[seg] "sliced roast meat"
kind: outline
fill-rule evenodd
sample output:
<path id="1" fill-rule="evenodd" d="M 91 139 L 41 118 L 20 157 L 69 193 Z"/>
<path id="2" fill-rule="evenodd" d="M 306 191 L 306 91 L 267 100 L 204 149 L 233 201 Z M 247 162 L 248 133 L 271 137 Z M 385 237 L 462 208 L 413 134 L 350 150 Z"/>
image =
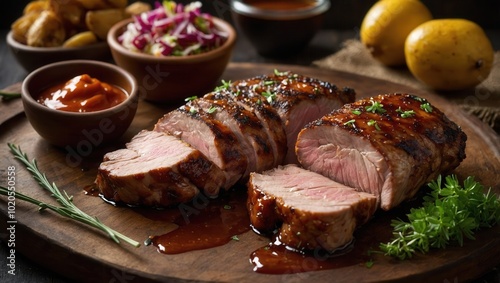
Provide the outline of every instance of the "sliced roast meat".
<path id="1" fill-rule="evenodd" d="M 237 103 L 229 96 L 221 96 L 216 93 L 210 93 L 201 98 L 190 101 L 191 106 L 196 106 L 211 114 L 215 120 L 220 121 L 230 129 L 236 135 L 245 155 L 248 161 L 248 165 L 244 174 L 244 179 L 248 177 L 251 172 L 261 172 L 273 168 L 274 162 L 274 154 L 271 147 L 270 139 L 263 127 L 261 120 L 252 111 L 248 110 Z"/>
<path id="2" fill-rule="evenodd" d="M 144 130 L 138 133 L 124 148 L 106 154 L 98 169 L 98 173 L 95 183 L 103 197 L 112 201 L 126 203 L 130 205 L 156 206 L 160 207 L 173 205 L 189 201 L 199 193 L 199 187 L 207 196 L 217 196 L 220 188 L 225 183 L 225 177 L 222 171 L 201 153 L 184 142 L 173 136 L 158 132 Z"/>
<path id="3" fill-rule="evenodd" d="M 311 250 L 319 248 L 331 251 L 344 246 L 352 241 L 355 229 L 370 219 L 376 210 L 377 206 L 377 199 L 374 195 L 357 191 L 351 188 L 336 182 L 324 176 L 299 167 L 295 165 L 291 164 L 260 173 L 251 173 L 248 185 L 248 199 L 247 206 L 253 228 L 261 232 L 270 232 L 278 227 L 278 237 L 281 242 L 293 248 L 300 250 Z"/>
<path id="4" fill-rule="evenodd" d="M 259 118 L 263 126 L 262 130 L 267 134 L 274 158 L 273 166 L 270 168 L 273 168 L 279 165 L 283 164 L 285 156 L 287 152 L 287 137 L 281 119 L 276 110 L 268 103 L 263 101 L 261 95 L 253 92 L 249 92 L 233 91 L 229 88 L 225 89 L 221 89 L 212 93 L 217 99 L 226 99 L 231 101 L 251 112 L 255 114 L 255 116 Z"/>
<path id="5" fill-rule="evenodd" d="M 200 151 L 211 161 L 225 172 L 225 182 L 222 187 L 228 189 L 239 181 L 245 173 L 248 163 L 247 158 L 238 139 L 231 129 L 230 129 L 221 121 L 216 120 L 212 115 L 206 112 L 201 108 L 196 108 L 186 104 L 164 115 L 155 125 L 154 130 L 156 131 L 168 133 L 181 139 Z"/>
<path id="6" fill-rule="evenodd" d="M 255 93 L 261 96 L 263 103 L 270 103 L 273 108 L 275 108 L 283 123 L 287 137 L 287 146 L 288 150 L 284 162 L 285 164 L 298 162 L 295 153 L 294 148 L 298 133 L 306 124 L 325 115 L 347 103 L 353 102 L 355 97 L 355 93 L 353 89 L 347 88 L 340 90 L 334 85 L 321 80 L 300 75 L 290 72 L 276 72 L 273 74 L 260 76 L 248 79 L 234 82 L 232 86 L 233 92 L 242 93 L 248 96 L 252 95 L 248 93 Z"/>
<path id="7" fill-rule="evenodd" d="M 456 168 L 465 157 L 466 135 L 458 125 L 448 119 L 444 113 L 424 99 L 410 94 L 387 94 L 361 100 L 343 107 L 309 124 L 300 132 L 296 145 L 296 152 L 300 163 L 303 167 L 326 176 L 336 181 L 363 191 L 372 193 L 378 197 L 380 208 L 388 210 L 413 197 L 422 185 L 434 179 L 440 174 L 444 174 Z"/>

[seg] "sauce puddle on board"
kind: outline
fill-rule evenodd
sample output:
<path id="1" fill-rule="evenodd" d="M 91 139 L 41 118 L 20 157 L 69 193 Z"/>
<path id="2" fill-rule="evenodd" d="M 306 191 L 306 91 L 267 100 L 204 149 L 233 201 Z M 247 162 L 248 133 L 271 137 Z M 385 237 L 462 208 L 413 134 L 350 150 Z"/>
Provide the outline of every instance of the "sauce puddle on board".
<path id="1" fill-rule="evenodd" d="M 246 206 L 247 192 L 242 188 L 238 188 L 216 199 L 209 199 L 203 195 L 195 198 L 192 202 L 165 209 L 133 208 L 136 212 L 149 219 L 178 225 L 177 229 L 165 234 L 150 236 L 146 243 L 155 246 L 159 253 L 170 254 L 178 254 L 196 250 L 208 249 L 224 245 L 239 235 L 251 230 L 248 212 Z M 351 243 L 331 253 L 319 249 L 307 252 L 296 251 L 280 243 L 276 236 L 270 236 L 268 245 L 259 248 L 249 255 L 249 260 L 253 266 L 253 270 L 258 273 L 269 274 L 287 274 L 334 269 L 356 265 L 364 265 L 370 258 L 367 252 L 373 244 L 371 237 L 360 237 L 356 243 Z M 85 187 L 86 195 L 97 196 L 94 186 Z M 117 205 L 111 201 L 104 199 L 109 204 Z"/>
<path id="2" fill-rule="evenodd" d="M 195 198 L 193 202 L 180 205 L 173 209 L 169 209 L 159 213 L 156 211 L 148 211 L 146 217 L 152 217 L 158 220 L 159 217 L 178 225 L 177 229 L 166 234 L 154 236 L 150 236 L 150 243 L 156 247 L 159 252 L 167 254 L 175 254 L 182 253 L 194 250 L 206 249 L 224 245 L 239 235 L 250 230 L 249 216 L 246 207 L 246 193 L 240 191 L 211 200 L 203 196 Z"/>

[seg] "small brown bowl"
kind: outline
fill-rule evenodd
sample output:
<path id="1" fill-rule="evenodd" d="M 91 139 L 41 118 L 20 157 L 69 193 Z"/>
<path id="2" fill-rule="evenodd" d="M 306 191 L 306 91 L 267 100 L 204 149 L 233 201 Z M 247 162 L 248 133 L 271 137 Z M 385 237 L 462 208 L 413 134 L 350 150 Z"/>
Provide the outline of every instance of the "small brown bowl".
<path id="1" fill-rule="evenodd" d="M 295 54 L 303 50 L 309 43 L 323 24 L 324 13 L 330 8 L 330 0 L 298 0 L 284 1 L 244 0 L 235 0 L 231 2 L 231 15 L 237 27 L 246 37 L 254 47 L 259 54 L 268 57 L 287 57 Z"/>
<path id="2" fill-rule="evenodd" d="M 134 75 L 138 82 L 139 86 L 140 97 L 149 101 L 163 103 L 178 103 L 188 97 L 201 95 L 213 89 L 219 82 L 220 77 L 224 71 L 231 57 L 236 38 L 236 32 L 230 24 L 220 19 L 214 17 L 213 21 L 218 28 L 228 33 L 228 37 L 223 45 L 213 50 L 200 54 L 184 56 L 167 56 L 159 57 L 152 55 L 130 51 L 124 47 L 118 42 L 118 38 L 124 31 L 127 25 L 133 21 L 133 19 L 128 19 L 115 24 L 109 31 L 107 40 L 110 47 L 112 56 L 117 65 L 127 70 Z"/>
<path id="3" fill-rule="evenodd" d="M 22 100 L 26 116 L 37 133 L 51 144 L 78 152 L 87 151 L 116 140 L 123 135 L 130 125 L 136 113 L 138 101 L 137 83 L 134 77 L 124 70 L 114 65 L 98 61 L 86 60 L 71 60 L 50 64 L 35 70 L 26 77 L 22 84 Z M 127 98 L 119 104 L 113 107 L 98 111 L 88 112 L 72 112 L 52 109 L 41 104 L 36 99 L 42 91 L 50 87 L 69 80 L 81 74 L 86 74 L 101 81 L 122 88 L 127 94 Z"/>
<path id="4" fill-rule="evenodd" d="M 21 66 L 27 71 L 30 72 L 38 68 L 48 64 L 61 61 L 81 59 L 105 61 L 111 59 L 110 51 L 107 42 L 103 41 L 91 45 L 79 47 L 33 47 L 20 43 L 14 39 L 11 31 L 7 34 L 6 41 L 12 53 Z"/>

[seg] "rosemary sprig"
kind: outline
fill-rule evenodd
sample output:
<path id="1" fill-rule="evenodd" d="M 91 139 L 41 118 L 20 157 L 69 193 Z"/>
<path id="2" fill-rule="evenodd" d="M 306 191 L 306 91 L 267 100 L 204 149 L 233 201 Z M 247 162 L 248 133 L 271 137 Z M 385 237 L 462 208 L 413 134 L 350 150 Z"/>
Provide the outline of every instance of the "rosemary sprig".
<path id="1" fill-rule="evenodd" d="M 21 93 L 12 92 L 0 91 L 0 96 L 4 101 L 8 101 L 19 98 L 21 97 Z"/>
<path id="2" fill-rule="evenodd" d="M 490 227 L 500 222 L 500 198 L 489 190 L 485 195 L 482 185 L 475 181 L 473 177 L 468 177 L 461 186 L 455 174 L 445 177 L 444 187 L 440 176 L 434 181 L 428 184 L 432 191 L 425 197 L 422 207 L 411 209 L 406 222 L 400 219 L 392 220 L 393 232 L 393 239 L 389 242 L 380 244 L 381 251 L 388 255 L 401 259 L 411 258 L 416 252 L 425 253 L 432 248 L 444 248 L 451 244 L 463 245 L 464 238 L 474 239 L 474 231 L 484 227 Z"/>
<path id="3" fill-rule="evenodd" d="M 67 217 L 103 231 L 116 243 L 120 243 L 121 240 L 135 247 L 139 247 L 140 243 L 112 229 L 101 222 L 97 217 L 93 217 L 80 210 L 72 201 L 72 196 L 69 196 L 65 191 L 61 192 L 58 188 L 55 183 L 50 183 L 45 174 L 41 173 L 34 158 L 31 162 L 28 158 L 27 154 L 22 151 L 18 146 L 9 143 L 8 145 L 15 158 L 21 161 L 39 184 L 44 189 L 51 193 L 51 196 L 56 199 L 60 206 L 51 205 L 22 194 L 16 191 L 16 198 L 26 201 L 39 206 L 39 210 L 49 209 L 62 216 Z M 0 194 L 7 195 L 9 192 L 6 187 L 0 187 Z"/>

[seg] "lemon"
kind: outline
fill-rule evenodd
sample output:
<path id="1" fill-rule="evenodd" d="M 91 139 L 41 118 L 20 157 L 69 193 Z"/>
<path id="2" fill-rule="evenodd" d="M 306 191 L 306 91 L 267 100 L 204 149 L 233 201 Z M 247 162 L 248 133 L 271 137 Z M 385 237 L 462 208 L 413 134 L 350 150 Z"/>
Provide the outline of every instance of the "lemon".
<path id="1" fill-rule="evenodd" d="M 459 90 L 473 87 L 487 78 L 492 68 L 494 57 L 494 51 L 491 43 L 482 28 L 474 22 L 463 19 L 436 19 L 424 23 L 413 30 L 406 39 L 405 48 L 405 53 L 407 65 L 412 74 L 418 79 L 436 90 Z"/>
<path id="2" fill-rule="evenodd" d="M 374 58 L 386 65 L 390 66 L 405 65 L 405 60 L 404 49 L 405 39 L 412 30 L 419 25 L 427 21 L 432 19 L 432 15 L 426 6 L 417 0 L 382 0 L 377 2 L 369 9 L 362 22 L 360 30 L 360 37 L 361 41 L 368 49 Z"/>

